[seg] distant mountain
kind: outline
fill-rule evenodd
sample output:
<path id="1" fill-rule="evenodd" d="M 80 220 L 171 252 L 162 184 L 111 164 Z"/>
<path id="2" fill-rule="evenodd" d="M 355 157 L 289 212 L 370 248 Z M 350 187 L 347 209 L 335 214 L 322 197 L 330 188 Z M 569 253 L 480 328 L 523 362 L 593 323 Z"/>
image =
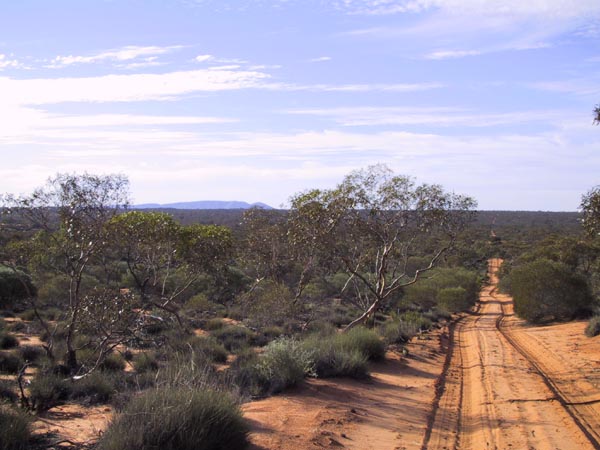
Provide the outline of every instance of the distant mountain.
<path id="1" fill-rule="evenodd" d="M 265 209 L 274 209 L 267 204 L 259 202 L 251 204 L 240 201 L 193 201 L 191 202 L 180 202 L 164 204 L 153 203 L 141 204 L 132 206 L 135 209 L 155 209 L 166 208 L 191 210 L 214 209 L 248 209 L 254 207 Z"/>

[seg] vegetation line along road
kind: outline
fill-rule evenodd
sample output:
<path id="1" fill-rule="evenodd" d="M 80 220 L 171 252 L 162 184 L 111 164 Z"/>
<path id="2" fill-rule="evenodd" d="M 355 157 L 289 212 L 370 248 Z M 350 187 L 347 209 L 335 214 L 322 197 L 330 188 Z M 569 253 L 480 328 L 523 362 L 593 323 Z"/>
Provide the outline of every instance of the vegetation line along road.
<path id="1" fill-rule="evenodd" d="M 536 357 L 523 346 L 520 343 L 511 333 L 511 329 L 504 323 L 508 315 L 505 311 L 506 307 L 504 303 L 499 300 L 501 307 L 501 313 L 496 322 L 496 327 L 510 345 L 516 349 L 532 366 L 555 396 L 555 398 L 562 406 L 596 449 L 600 449 L 600 425 L 594 413 L 590 414 L 588 402 L 579 403 L 563 392 L 553 378 L 553 375 L 546 372 Z M 496 287 L 489 294 L 496 299 Z"/>

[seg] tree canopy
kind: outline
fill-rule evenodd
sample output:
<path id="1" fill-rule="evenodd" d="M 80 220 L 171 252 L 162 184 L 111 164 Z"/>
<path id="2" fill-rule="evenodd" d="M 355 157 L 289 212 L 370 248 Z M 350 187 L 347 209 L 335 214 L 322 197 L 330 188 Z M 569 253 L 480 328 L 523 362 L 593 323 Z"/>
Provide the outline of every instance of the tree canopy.
<path id="1" fill-rule="evenodd" d="M 382 303 L 403 287 L 415 283 L 423 273 L 433 268 L 443 254 L 453 246 L 457 234 L 469 221 L 476 203 L 472 198 L 446 192 L 438 185 L 418 184 L 410 177 L 395 174 L 385 165 L 377 165 L 350 173 L 336 188 L 329 190 L 313 190 L 295 195 L 291 201 L 290 232 L 295 243 L 306 249 L 303 253 L 313 258 L 330 259 L 348 275 L 344 289 L 354 289 L 364 313 L 349 325 L 351 327 L 368 319 L 381 307 Z M 410 273 L 407 269 L 408 260 L 413 256 L 426 256 L 424 264 Z"/>

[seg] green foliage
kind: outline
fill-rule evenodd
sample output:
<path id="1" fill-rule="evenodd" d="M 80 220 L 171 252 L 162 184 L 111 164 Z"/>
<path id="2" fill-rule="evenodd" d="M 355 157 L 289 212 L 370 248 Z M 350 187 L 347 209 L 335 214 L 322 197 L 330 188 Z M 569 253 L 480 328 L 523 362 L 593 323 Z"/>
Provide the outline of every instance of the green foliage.
<path id="1" fill-rule="evenodd" d="M 19 344 L 19 340 L 14 336 L 10 334 L 4 333 L 0 333 L 0 349 L 11 349 L 17 347 Z"/>
<path id="2" fill-rule="evenodd" d="M 594 337 L 598 335 L 600 335 L 600 315 L 594 315 L 590 320 L 585 330 L 585 335 L 589 337 Z"/>
<path id="3" fill-rule="evenodd" d="M 35 362 L 45 355 L 46 353 L 42 347 L 30 345 L 26 345 L 19 347 L 19 352 L 22 358 L 26 362 Z"/>
<path id="4" fill-rule="evenodd" d="M 217 339 L 229 351 L 237 351 L 246 348 L 252 344 L 256 338 L 256 334 L 247 328 L 242 326 L 232 325 L 227 325 L 225 327 L 212 331 L 211 335 Z"/>
<path id="5" fill-rule="evenodd" d="M 510 276 L 511 292 L 513 296 L 516 314 L 532 323 L 538 323 L 556 320 L 568 320 L 588 312 L 593 302 L 586 280 L 580 275 L 572 272 L 569 267 L 564 264 L 544 259 L 538 260 L 518 266 L 512 269 Z"/>
<path id="6" fill-rule="evenodd" d="M 116 387 L 112 376 L 106 372 L 96 371 L 89 375 L 73 382 L 70 386 L 69 398 L 81 400 L 84 399 L 89 404 L 107 403 L 116 392 Z"/>
<path id="7" fill-rule="evenodd" d="M 409 340 L 420 332 L 429 330 L 432 325 L 432 321 L 428 318 L 416 311 L 408 311 L 391 320 L 386 322 L 379 329 L 380 333 L 388 344 L 402 344 L 408 342 Z"/>
<path id="8" fill-rule="evenodd" d="M 422 278 L 418 283 L 411 285 L 405 288 L 405 294 L 401 302 L 406 306 L 413 305 L 418 307 L 423 310 L 427 310 L 438 305 L 442 308 L 450 312 L 457 312 L 467 309 L 477 302 L 479 290 L 479 283 L 477 273 L 461 268 L 435 268 L 426 278 Z"/>
<path id="9" fill-rule="evenodd" d="M 270 395 L 281 391 L 302 381 L 305 376 L 314 374 L 312 352 L 298 341 L 290 338 L 282 338 L 269 343 L 261 355 L 247 354 L 238 358 L 232 368 L 234 375 L 235 381 L 242 391 L 254 396 Z"/>
<path id="10" fill-rule="evenodd" d="M 0 450 L 26 450 L 30 448 L 31 434 L 31 419 L 25 413 L 5 405 L 0 405 Z"/>
<path id="11" fill-rule="evenodd" d="M 311 351 L 314 362 L 314 371 L 318 377 L 330 377 L 347 376 L 355 378 L 366 378 L 368 374 L 368 360 L 378 360 L 383 359 L 385 352 L 384 344 L 376 333 L 361 327 L 356 327 L 345 333 L 336 333 L 328 335 L 312 335 L 304 341 L 305 348 Z"/>
<path id="12" fill-rule="evenodd" d="M 362 379 L 369 377 L 367 357 L 357 349 L 348 349 L 339 346 L 334 338 L 324 339 L 319 337 L 313 338 L 306 339 L 305 345 L 312 353 L 314 364 L 314 370 L 317 377 L 329 378 L 330 377 L 348 377 Z"/>
<path id="13" fill-rule="evenodd" d="M 368 360 L 377 361 L 384 359 L 385 355 L 385 345 L 375 331 L 360 327 L 356 327 L 344 333 L 340 333 L 335 335 L 336 346 L 341 349 L 348 350 L 357 350 L 367 358 Z"/>
<path id="14" fill-rule="evenodd" d="M 0 373 L 17 374 L 23 365 L 22 359 L 18 356 L 9 352 L 4 351 L 0 351 Z"/>
<path id="15" fill-rule="evenodd" d="M 247 447 L 247 439 L 248 427 L 243 419 L 239 408 L 227 394 L 210 390 L 196 391 L 178 388 L 167 388 L 147 391 L 138 397 L 134 397 L 121 414 L 116 417 L 101 438 L 98 450 L 224 450 L 241 450 Z"/>
<path id="16" fill-rule="evenodd" d="M 218 318 L 213 318 L 215 319 L 208 320 L 205 325 L 204 329 L 211 331 L 222 329 L 226 324 L 223 320 Z"/>
<path id="17" fill-rule="evenodd" d="M 437 306 L 448 311 L 462 311 L 468 309 L 472 304 L 469 300 L 466 289 L 459 287 L 444 288 L 438 291 L 437 296 Z"/>
<path id="18" fill-rule="evenodd" d="M 7 267 L 0 265 L 0 308 L 11 308 L 17 301 L 26 299 L 36 295 L 36 289 L 28 275 L 20 271 L 14 271 Z"/>
<path id="19" fill-rule="evenodd" d="M 192 353 L 194 357 L 217 363 L 225 363 L 227 360 L 228 353 L 224 346 L 216 339 L 211 336 L 194 336 L 187 340 L 186 346 L 183 346 L 181 352 L 184 354 Z M 235 348 L 236 344 L 231 344 Z"/>
<path id="20" fill-rule="evenodd" d="M 14 380 L 10 380 L 0 379 L 0 404 L 5 403 L 14 403 L 17 401 L 18 397 L 15 391 L 16 386 L 16 382 Z"/>
<path id="21" fill-rule="evenodd" d="M 597 236 L 600 232 L 600 186 L 595 186 L 582 196 L 580 207 L 583 215 L 582 224 L 587 233 L 592 236 Z"/>
<path id="22" fill-rule="evenodd" d="M 261 284 L 250 293 L 245 300 L 248 319 L 251 325 L 259 328 L 267 326 L 278 325 L 280 326 L 294 318 L 294 305 L 293 300 L 294 296 L 289 288 L 286 284 L 277 282 L 267 281 Z"/>
<path id="23" fill-rule="evenodd" d="M 139 373 L 154 372 L 158 370 L 159 366 L 157 359 L 155 354 L 150 352 L 137 353 L 133 358 L 133 365 L 136 372 Z"/>
<path id="24" fill-rule="evenodd" d="M 60 404 L 69 398 L 72 392 L 72 386 L 70 382 L 57 375 L 50 373 L 38 372 L 33 379 L 29 387 L 29 399 L 34 410 L 38 412 L 42 412 Z"/>
<path id="25" fill-rule="evenodd" d="M 117 353 L 110 353 L 103 359 L 99 366 L 101 370 L 113 372 L 119 372 L 125 369 L 126 363 L 124 358 L 121 354 Z"/>

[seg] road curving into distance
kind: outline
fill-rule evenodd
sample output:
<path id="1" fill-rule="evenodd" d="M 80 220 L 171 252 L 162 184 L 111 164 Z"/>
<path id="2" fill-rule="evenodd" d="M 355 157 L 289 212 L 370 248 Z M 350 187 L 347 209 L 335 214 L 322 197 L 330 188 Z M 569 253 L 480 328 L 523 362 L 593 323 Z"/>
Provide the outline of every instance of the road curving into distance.
<path id="1" fill-rule="evenodd" d="M 503 261 L 493 258 L 489 263 L 489 284 L 482 290 L 479 303 L 472 313 L 458 320 L 450 329 L 448 356 L 438 384 L 433 413 L 421 449 L 532 449 L 539 450 L 600 449 L 600 389 L 584 368 L 570 365 L 569 353 L 556 351 L 544 341 L 534 327 L 529 327 L 514 316 L 512 298 L 497 292 L 497 271 Z"/>

